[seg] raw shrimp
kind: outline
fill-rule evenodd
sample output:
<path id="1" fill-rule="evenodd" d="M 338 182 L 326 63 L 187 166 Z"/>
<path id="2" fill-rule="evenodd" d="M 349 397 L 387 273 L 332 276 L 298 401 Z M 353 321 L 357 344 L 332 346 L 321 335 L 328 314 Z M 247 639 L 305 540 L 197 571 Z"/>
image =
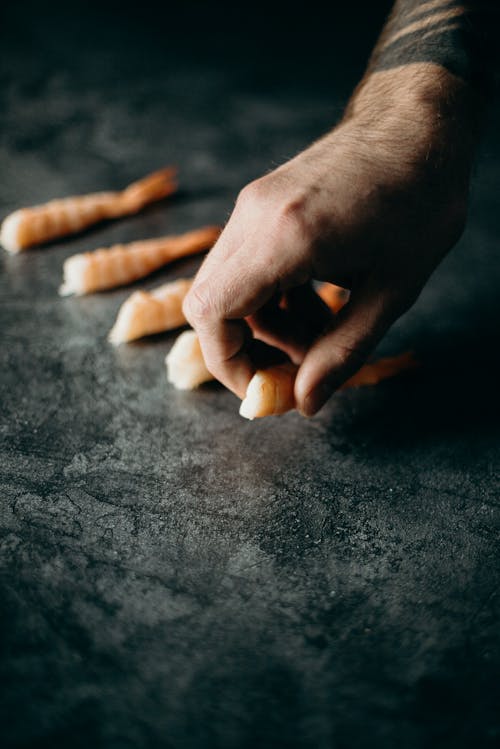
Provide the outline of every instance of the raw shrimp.
<path id="1" fill-rule="evenodd" d="M 96 193 L 53 200 L 45 204 L 17 210 L 4 219 L 0 232 L 0 241 L 6 250 L 15 253 L 34 245 L 42 244 L 61 237 L 79 232 L 98 222 L 135 213 L 148 204 L 161 199 L 176 191 L 177 185 L 175 178 L 176 172 L 175 167 L 168 167 L 151 174 L 133 183 L 121 191 Z"/>
<path id="2" fill-rule="evenodd" d="M 180 258 L 208 249 L 214 244 L 220 233 L 220 227 L 209 226 L 177 236 L 169 236 L 156 239 L 143 240 L 124 245 L 120 244 L 73 256 L 67 259 L 64 264 L 64 279 L 59 291 L 61 295 L 75 294 L 79 295 L 127 284 L 147 275 L 166 264 Z"/>
<path id="3" fill-rule="evenodd" d="M 172 282 L 167 283 L 151 291 L 137 291 L 130 295 L 120 308 L 115 324 L 109 334 L 109 339 L 114 345 L 137 339 L 147 335 L 173 329 L 187 323 L 182 310 L 183 300 L 192 285 L 192 279 L 179 279 Z"/>

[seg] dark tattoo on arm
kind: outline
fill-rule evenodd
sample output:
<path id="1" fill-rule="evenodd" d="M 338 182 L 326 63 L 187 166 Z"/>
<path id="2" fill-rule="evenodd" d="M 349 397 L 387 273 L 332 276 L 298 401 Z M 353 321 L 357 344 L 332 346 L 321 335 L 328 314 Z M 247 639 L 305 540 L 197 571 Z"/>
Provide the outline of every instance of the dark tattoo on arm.
<path id="1" fill-rule="evenodd" d="M 376 72 L 415 63 L 432 63 L 440 65 L 467 82 L 479 85 L 487 84 L 499 70 L 500 26 L 500 0 L 397 0 L 370 61 L 369 71 Z"/>

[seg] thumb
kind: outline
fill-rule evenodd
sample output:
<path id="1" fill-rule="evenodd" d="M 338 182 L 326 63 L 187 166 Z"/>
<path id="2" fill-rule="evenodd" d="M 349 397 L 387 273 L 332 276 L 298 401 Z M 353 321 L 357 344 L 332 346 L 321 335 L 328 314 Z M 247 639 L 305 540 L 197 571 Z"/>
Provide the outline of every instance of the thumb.
<path id="1" fill-rule="evenodd" d="M 295 384 L 295 397 L 298 409 L 306 416 L 311 416 L 319 410 L 338 387 L 359 369 L 380 339 L 398 316 L 396 305 L 392 303 L 390 295 L 381 288 L 373 289 L 368 284 L 352 292 L 350 300 L 337 316 L 328 330 L 314 342 L 304 358 L 298 372 Z"/>

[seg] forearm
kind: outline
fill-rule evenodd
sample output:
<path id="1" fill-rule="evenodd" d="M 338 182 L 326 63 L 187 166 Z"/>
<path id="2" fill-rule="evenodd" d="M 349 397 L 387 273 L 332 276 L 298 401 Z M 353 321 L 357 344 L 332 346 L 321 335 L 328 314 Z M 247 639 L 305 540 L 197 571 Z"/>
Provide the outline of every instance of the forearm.
<path id="1" fill-rule="evenodd" d="M 373 52 L 369 65 L 369 72 L 388 70 L 417 63 L 438 65 L 466 83 L 476 88 L 487 88 L 498 71 L 498 48 L 500 40 L 500 3 L 496 0 L 396 0 L 392 13 Z"/>
<path id="2" fill-rule="evenodd" d="M 352 134 L 354 124 L 365 139 L 383 139 L 390 159 L 402 152 L 408 162 L 402 167 L 411 171 L 412 161 L 430 176 L 429 166 L 442 167 L 446 161 L 446 173 L 452 180 L 457 169 L 461 172 L 455 176 L 467 180 L 495 67 L 492 50 L 500 36 L 500 0 L 477 1 L 473 0 L 397 0 L 370 60 L 364 77 L 356 89 L 346 109 L 343 122 Z"/>
<path id="3" fill-rule="evenodd" d="M 397 0 L 371 56 L 365 76 L 355 91 L 346 110 L 346 117 L 371 113 L 374 118 L 380 113 L 390 117 L 390 108 L 395 107 L 404 117 L 405 105 L 410 113 L 427 112 L 446 123 L 454 119 L 461 123 L 464 134 L 470 133 L 473 139 L 495 77 L 499 72 L 500 22 L 500 0 Z"/>

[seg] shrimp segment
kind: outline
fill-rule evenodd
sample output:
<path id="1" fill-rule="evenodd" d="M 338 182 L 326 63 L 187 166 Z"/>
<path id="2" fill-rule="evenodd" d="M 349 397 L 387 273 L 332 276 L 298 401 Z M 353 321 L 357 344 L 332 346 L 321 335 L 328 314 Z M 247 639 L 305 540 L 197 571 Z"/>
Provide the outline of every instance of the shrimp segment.
<path id="1" fill-rule="evenodd" d="M 241 416 L 251 420 L 265 416 L 282 414 L 295 408 L 294 385 L 298 367 L 290 363 L 286 363 L 263 370 L 258 370 L 248 385 L 245 398 L 242 400 L 239 412 Z"/>
<path id="2" fill-rule="evenodd" d="M 0 241 L 6 250 L 15 253 L 34 245 L 43 244 L 57 238 L 76 233 L 94 224 L 106 219 L 112 219 L 138 212 L 147 204 L 161 199 L 176 191 L 177 185 L 175 178 L 176 168 L 168 167 L 151 174 L 133 183 L 121 191 L 96 193 L 53 200 L 45 204 L 17 210 L 5 218 L 0 229 Z"/>
<path id="3" fill-rule="evenodd" d="M 337 314 L 347 302 L 349 298 L 349 291 L 343 287 L 328 283 L 322 283 L 317 290 L 318 294 L 334 314 Z"/>
<path id="4" fill-rule="evenodd" d="M 75 294 L 80 295 L 126 284 L 148 275 L 155 270 L 172 261 L 210 248 L 216 241 L 220 233 L 220 227 L 209 226 L 180 235 L 133 242 L 126 245 L 121 244 L 73 256 L 67 259 L 64 264 L 64 279 L 59 291 L 61 295 Z"/>
<path id="5" fill-rule="evenodd" d="M 190 330 L 181 334 L 176 340 L 172 348 L 166 357 L 165 361 L 167 369 L 167 379 L 171 383 L 178 389 L 185 390 L 190 390 L 194 389 L 203 383 L 214 379 L 206 367 L 203 357 L 198 337 L 194 330 Z"/>
<path id="6" fill-rule="evenodd" d="M 137 339 L 147 335 L 173 329 L 186 323 L 186 319 L 182 310 L 182 303 L 192 284 L 192 279 L 180 279 L 173 282 L 167 283 L 149 292 L 143 291 L 136 291 L 124 302 L 119 311 L 116 322 L 109 334 L 109 341 L 116 345 L 125 342 Z"/>

